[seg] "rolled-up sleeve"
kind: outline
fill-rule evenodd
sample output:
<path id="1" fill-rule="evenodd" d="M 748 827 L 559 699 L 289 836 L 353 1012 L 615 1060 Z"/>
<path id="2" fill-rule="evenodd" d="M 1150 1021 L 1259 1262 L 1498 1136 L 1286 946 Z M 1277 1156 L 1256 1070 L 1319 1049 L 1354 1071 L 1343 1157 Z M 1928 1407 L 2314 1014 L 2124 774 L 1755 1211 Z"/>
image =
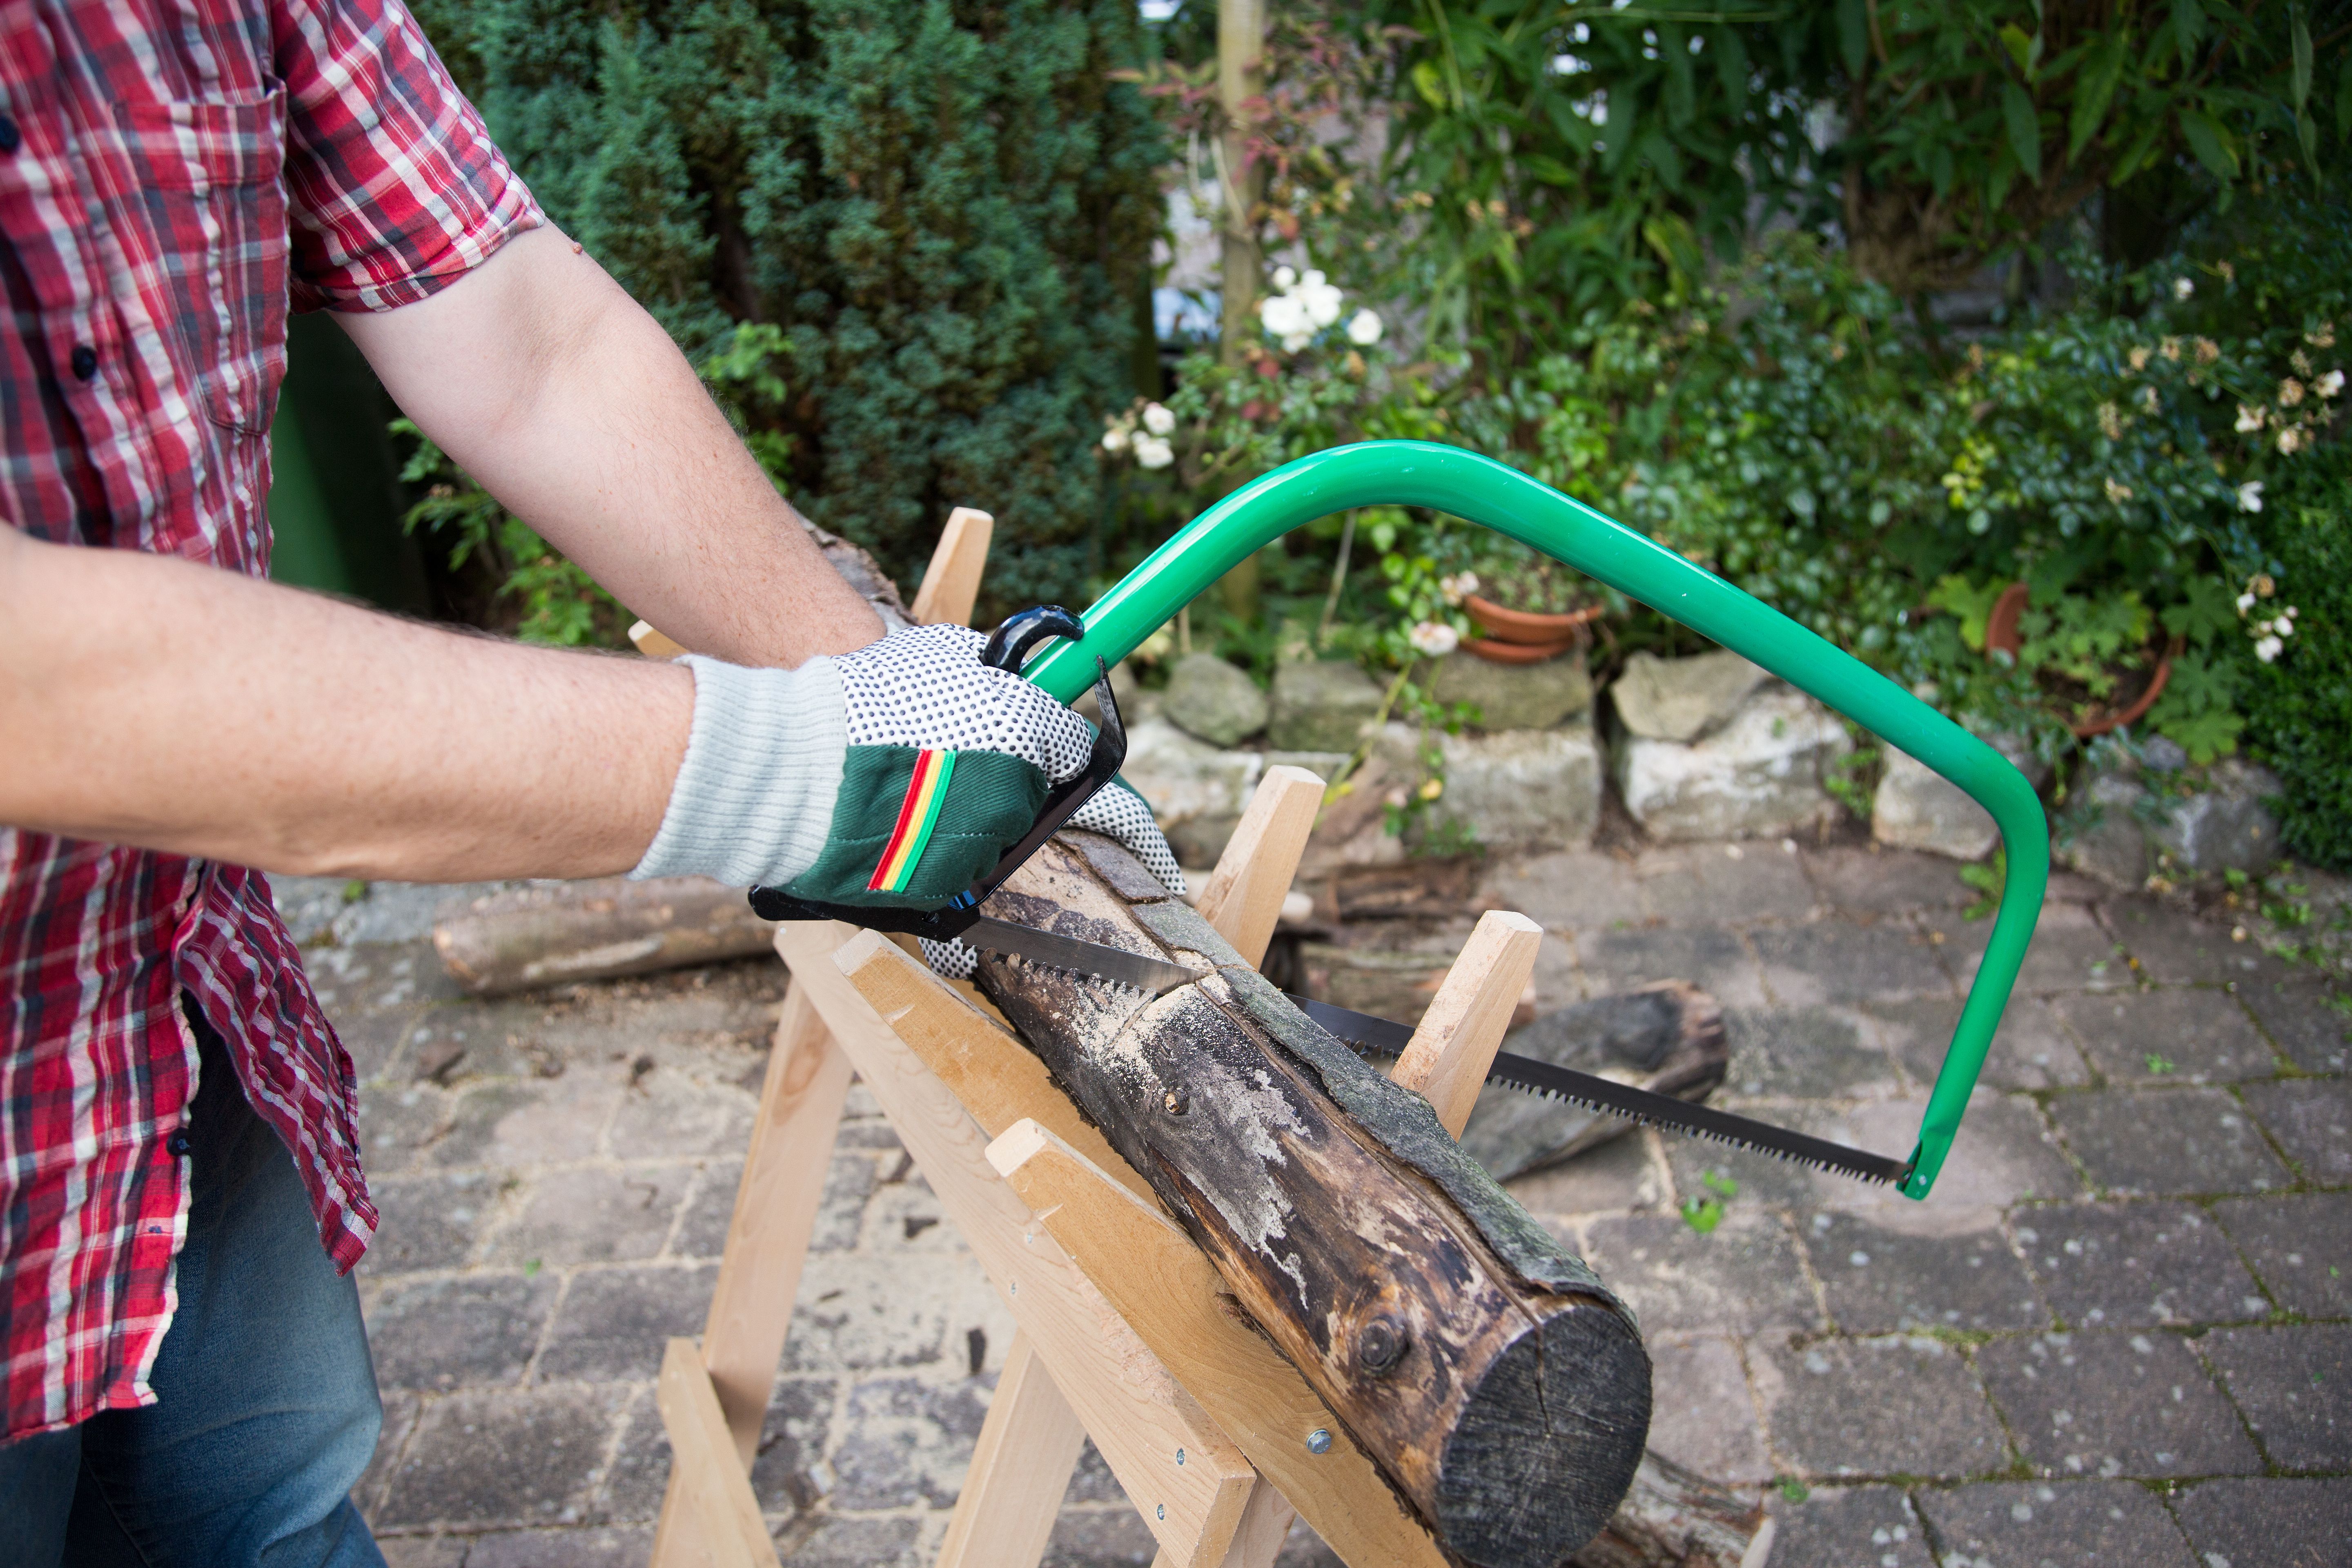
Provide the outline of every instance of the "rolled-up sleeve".
<path id="1" fill-rule="evenodd" d="M 382 310 L 425 299 L 481 263 L 513 236 L 546 221 L 531 195 L 490 139 L 478 112 L 458 89 L 415 21 L 396 0 L 280 0 L 272 9 L 274 53 L 289 101 L 288 181 L 292 247 L 290 300 L 295 310 Z"/>

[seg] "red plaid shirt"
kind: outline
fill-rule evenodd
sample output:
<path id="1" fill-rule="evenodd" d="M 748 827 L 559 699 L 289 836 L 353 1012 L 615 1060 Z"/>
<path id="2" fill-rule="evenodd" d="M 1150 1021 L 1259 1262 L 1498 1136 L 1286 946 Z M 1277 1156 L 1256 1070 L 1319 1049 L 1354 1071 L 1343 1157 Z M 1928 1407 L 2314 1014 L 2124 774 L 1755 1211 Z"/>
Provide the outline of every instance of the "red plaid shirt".
<path id="1" fill-rule="evenodd" d="M 288 307 L 383 310 L 424 298 L 478 264 L 541 214 L 397 0 L 0 0 L 0 274 L 15 330 L 0 334 L 0 503 L 15 526 L 53 542 L 166 552 L 259 577 L 269 557 L 268 433 L 282 374 Z M 317 1000 L 261 875 L 244 868 L 0 828 L 0 1353 L 5 1353 L 5 1435 L 12 1437 L 153 1400 L 145 1380 L 175 1304 L 172 1270 L 187 1220 L 186 1162 L 171 1148 L 194 1092 L 198 1055 L 176 1003 L 184 988 L 231 1046 L 249 1100 L 295 1153 L 327 1249 L 343 1269 L 359 1259 L 377 1222 L 360 1166 L 352 1068 Z"/>

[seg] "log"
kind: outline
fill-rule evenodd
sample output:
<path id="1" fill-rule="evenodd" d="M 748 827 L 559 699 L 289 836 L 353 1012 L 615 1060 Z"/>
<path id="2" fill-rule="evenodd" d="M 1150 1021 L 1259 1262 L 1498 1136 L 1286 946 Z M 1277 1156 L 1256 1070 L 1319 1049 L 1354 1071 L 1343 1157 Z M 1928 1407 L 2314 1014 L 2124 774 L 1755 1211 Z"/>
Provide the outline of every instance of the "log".
<path id="1" fill-rule="evenodd" d="M 1630 1315 L 1588 1268 L 1542 1229 L 1447 1135 L 1427 1100 L 1391 1083 L 1304 1017 L 1182 901 L 1167 896 L 1123 849 L 1091 834 L 1067 834 L 1043 848 L 990 902 L 999 917 L 1214 970 L 1158 999 L 1069 973 L 983 953 L 978 984 L 1215 1267 L 1240 1313 L 1290 1361 L 1445 1551 L 1481 1568 L 1555 1568 L 1600 1531 L 1626 1492 L 1642 1453 L 1650 1414 L 1650 1363 Z"/>
<path id="2" fill-rule="evenodd" d="M 483 896 L 436 921 L 433 935 L 436 950 L 461 989 L 473 995 L 487 995 L 715 962 L 768 951 L 775 926 L 752 915 L 742 892 L 698 877 L 632 880 L 617 878 L 549 884 Z"/>
<path id="3" fill-rule="evenodd" d="M 1629 1496 L 1600 1534 L 1574 1556 L 1575 1568 L 1762 1568 L 1769 1560 L 1776 1528 L 1759 1501 L 1715 1484 L 1654 1454 L 1643 1458 Z"/>

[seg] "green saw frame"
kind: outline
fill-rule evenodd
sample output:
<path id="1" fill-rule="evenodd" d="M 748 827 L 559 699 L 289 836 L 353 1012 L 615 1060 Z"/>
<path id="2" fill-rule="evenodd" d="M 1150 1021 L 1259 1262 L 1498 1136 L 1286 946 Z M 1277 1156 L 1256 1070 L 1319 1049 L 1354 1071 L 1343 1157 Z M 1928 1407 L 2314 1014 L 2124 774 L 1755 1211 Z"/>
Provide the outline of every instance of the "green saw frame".
<path id="1" fill-rule="evenodd" d="M 1061 701 L 1074 701 L 1095 683 L 1097 658 L 1115 664 L 1246 556 L 1295 528 L 1335 512 L 1379 504 L 1430 507 L 1494 529 L 1617 588 L 1786 679 L 1956 784 L 1991 814 L 2007 849 L 2006 880 L 1990 937 L 1933 1089 L 1902 1192 L 1916 1200 L 1928 1194 L 1955 1137 L 2037 922 L 2050 870 L 2047 822 L 2034 791 L 2019 771 L 1990 745 L 1827 641 L 1681 556 L 1518 470 L 1465 449 L 1424 442 L 1375 441 L 1341 447 L 1296 460 L 1238 489 L 1181 530 L 1085 612 L 1083 638 L 1054 642 L 1024 667 L 1024 675 Z"/>

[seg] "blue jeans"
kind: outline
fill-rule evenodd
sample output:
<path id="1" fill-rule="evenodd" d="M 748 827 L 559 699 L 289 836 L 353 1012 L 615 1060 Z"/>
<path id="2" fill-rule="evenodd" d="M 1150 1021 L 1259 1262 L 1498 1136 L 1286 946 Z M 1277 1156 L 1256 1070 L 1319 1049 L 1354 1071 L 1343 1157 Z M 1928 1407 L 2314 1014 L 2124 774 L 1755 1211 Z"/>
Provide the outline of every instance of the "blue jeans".
<path id="1" fill-rule="evenodd" d="M 380 1568 L 384 1560 L 347 1494 L 373 1456 L 382 1415 L 354 1280 L 338 1276 L 320 1243 L 304 1189 L 286 1147 L 247 1104 L 225 1046 L 190 1006 L 202 1056 L 199 1089 L 189 1122 L 192 1192 L 187 1240 L 176 1261 L 177 1308 L 152 1367 L 153 1406 L 105 1412 L 74 1427 L 0 1445 L 0 1563 L 9 1568 L 164 1568 L 168 1565 Z"/>

